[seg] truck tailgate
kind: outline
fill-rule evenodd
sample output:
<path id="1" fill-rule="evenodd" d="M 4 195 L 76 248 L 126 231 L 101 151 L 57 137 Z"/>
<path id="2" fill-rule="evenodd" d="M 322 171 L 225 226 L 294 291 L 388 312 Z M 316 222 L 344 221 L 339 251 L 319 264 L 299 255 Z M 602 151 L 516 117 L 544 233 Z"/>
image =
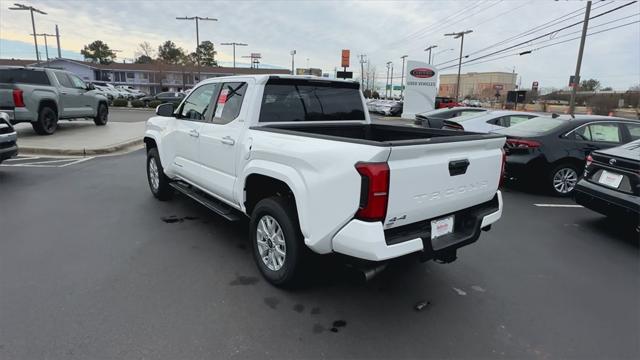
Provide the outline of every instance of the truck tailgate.
<path id="1" fill-rule="evenodd" d="M 393 146 L 388 161 L 390 172 L 390 179 L 388 205 L 384 228 L 388 229 L 446 215 L 490 200 L 494 197 L 499 185 L 502 162 L 502 148 L 506 138 L 488 138 L 484 139 L 413 145 Z"/>

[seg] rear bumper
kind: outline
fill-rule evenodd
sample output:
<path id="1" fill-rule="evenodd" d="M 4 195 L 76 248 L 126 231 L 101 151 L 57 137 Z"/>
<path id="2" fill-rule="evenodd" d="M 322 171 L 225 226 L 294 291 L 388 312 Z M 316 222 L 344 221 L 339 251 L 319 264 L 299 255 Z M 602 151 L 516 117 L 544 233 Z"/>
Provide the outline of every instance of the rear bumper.
<path id="1" fill-rule="evenodd" d="M 4 112 L 8 114 L 11 123 L 14 124 L 22 122 L 32 122 L 37 120 L 37 117 L 29 111 L 25 106 L 21 108 L 15 108 L 10 110 L 8 109 L 0 109 L 0 112 Z"/>
<path id="2" fill-rule="evenodd" d="M 436 258 L 439 252 L 447 252 L 469 244 L 475 242 L 479 237 L 481 230 L 499 220 L 502 214 L 503 203 L 500 190 L 491 201 L 444 216 L 455 215 L 454 232 L 432 241 L 430 227 L 431 219 L 391 229 L 385 231 L 381 222 L 368 222 L 357 220 L 352 220 L 335 235 L 332 241 L 335 252 L 361 259 L 376 261 L 386 260 L 417 252 L 423 252 L 422 257 L 429 259 Z"/>
<path id="3" fill-rule="evenodd" d="M 640 214 L 640 197 L 629 194 L 627 194 L 592 183 L 583 179 L 576 186 L 574 190 L 574 198 L 577 203 L 587 208 L 602 214 L 610 216 L 625 217 L 638 221 Z"/>

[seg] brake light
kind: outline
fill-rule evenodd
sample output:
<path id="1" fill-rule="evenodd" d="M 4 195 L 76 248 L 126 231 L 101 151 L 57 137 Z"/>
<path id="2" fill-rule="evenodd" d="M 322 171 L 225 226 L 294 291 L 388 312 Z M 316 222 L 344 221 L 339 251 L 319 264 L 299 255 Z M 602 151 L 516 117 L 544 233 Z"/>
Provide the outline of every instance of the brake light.
<path id="1" fill-rule="evenodd" d="M 499 185 L 500 187 L 503 185 L 505 173 L 506 157 L 506 153 L 504 149 L 501 149 L 502 155 L 502 159 L 501 168 Z"/>
<path id="2" fill-rule="evenodd" d="M 507 139 L 506 143 L 509 147 L 514 148 L 536 148 L 540 147 L 540 143 L 537 141 L 532 140 L 512 139 Z"/>
<path id="3" fill-rule="evenodd" d="M 362 182 L 360 201 L 360 205 L 355 215 L 357 219 L 374 222 L 379 221 L 383 221 L 386 215 L 388 200 L 390 174 L 390 170 L 386 162 L 374 163 L 370 163 L 360 162 L 355 165 L 356 169 L 361 176 Z"/>
<path id="4" fill-rule="evenodd" d="M 586 161 L 586 167 L 587 167 L 591 165 L 593 161 L 593 158 L 590 153 L 588 156 L 587 154 Z"/>
<path id="5" fill-rule="evenodd" d="M 17 107 L 25 107 L 25 105 L 23 97 L 23 91 L 20 89 L 14 89 L 12 93 L 13 97 L 14 106 Z"/>
<path id="6" fill-rule="evenodd" d="M 458 123 L 454 122 L 446 121 L 448 122 L 445 122 L 444 128 L 453 130 L 457 130 L 462 131 L 464 130 L 463 126 Z"/>

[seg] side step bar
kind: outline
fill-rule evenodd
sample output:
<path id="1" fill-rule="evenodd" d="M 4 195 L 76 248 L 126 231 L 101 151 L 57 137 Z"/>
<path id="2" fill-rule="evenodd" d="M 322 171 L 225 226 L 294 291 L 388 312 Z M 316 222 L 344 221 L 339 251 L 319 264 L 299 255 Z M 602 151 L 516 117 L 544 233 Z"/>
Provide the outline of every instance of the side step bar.
<path id="1" fill-rule="evenodd" d="M 225 204 L 209 196 L 189 185 L 181 182 L 170 182 L 169 184 L 175 189 L 206 207 L 212 211 L 230 221 L 236 221 L 240 219 L 236 210 Z"/>

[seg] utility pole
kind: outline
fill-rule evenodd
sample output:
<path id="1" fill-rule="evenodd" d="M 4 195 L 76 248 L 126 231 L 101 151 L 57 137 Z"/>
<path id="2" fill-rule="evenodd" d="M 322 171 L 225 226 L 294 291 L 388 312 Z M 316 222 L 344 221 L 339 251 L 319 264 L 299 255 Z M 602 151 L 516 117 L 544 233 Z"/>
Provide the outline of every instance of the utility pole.
<path id="1" fill-rule="evenodd" d="M 387 70 L 385 88 L 385 98 L 388 98 L 389 79 L 390 68 L 392 63 L 392 62 L 390 61 L 386 63 Z"/>
<path id="2" fill-rule="evenodd" d="M 428 51 L 428 64 L 431 64 L 431 57 L 432 49 L 436 48 L 438 46 L 436 45 L 432 45 L 428 47 L 423 51 Z"/>
<path id="3" fill-rule="evenodd" d="M 176 17 L 176 19 L 181 20 L 195 20 L 196 30 L 196 37 L 197 43 L 195 51 L 198 68 L 200 67 L 200 55 L 198 51 L 198 49 L 200 44 L 199 37 L 199 20 L 210 21 L 218 21 L 218 19 L 206 17 L 192 16 L 194 17 Z"/>
<path id="4" fill-rule="evenodd" d="M 393 97 L 393 63 L 391 63 L 391 67 L 390 82 L 390 91 L 389 93 L 390 97 Z"/>
<path id="5" fill-rule="evenodd" d="M 294 64 L 294 58 L 296 54 L 296 50 L 295 49 L 290 51 L 291 59 L 291 75 L 295 75 Z"/>
<path id="6" fill-rule="evenodd" d="M 21 4 L 15 3 L 15 7 L 11 7 L 8 9 L 13 10 L 28 10 L 30 11 L 32 26 L 33 35 L 36 54 L 36 60 L 38 64 L 40 62 L 40 58 L 38 48 L 37 39 L 34 16 L 34 12 L 45 15 L 48 14 L 44 12 L 31 6 L 26 6 Z"/>
<path id="7" fill-rule="evenodd" d="M 233 46 L 233 67 L 235 70 L 236 66 L 236 56 L 235 47 L 238 46 L 248 46 L 248 44 L 242 43 L 230 42 L 232 43 L 221 43 L 220 45 L 228 46 L 229 45 Z"/>
<path id="8" fill-rule="evenodd" d="M 583 54 L 586 36 L 588 28 L 588 22 L 590 14 L 591 6 L 592 2 L 588 0 L 586 7 L 585 16 L 583 24 L 582 34 L 581 38 L 576 67 L 573 84 L 571 92 L 570 105 L 569 112 L 573 117 L 575 108 L 575 101 L 577 89 L 580 83 L 580 75 L 581 65 Z"/>
<path id="9" fill-rule="evenodd" d="M 409 55 L 404 55 L 401 57 L 402 61 L 402 66 L 401 85 L 401 89 L 400 96 L 401 100 L 403 98 L 404 80 L 405 61 L 405 60 L 408 56 Z"/>
<path id="10" fill-rule="evenodd" d="M 459 100 L 460 82 L 461 64 L 463 49 L 464 41 L 464 37 L 465 35 L 473 32 L 473 30 L 466 30 L 466 31 L 444 34 L 446 36 L 454 36 L 454 39 L 461 38 L 460 54 L 459 59 L 458 71 L 457 76 L 456 95 L 455 100 L 457 101 Z"/>
<path id="11" fill-rule="evenodd" d="M 57 42 L 57 44 L 58 58 L 61 58 L 61 51 L 60 42 L 60 38 L 59 31 L 57 23 L 55 26 L 55 30 L 56 34 L 55 34 Z"/>
<path id="12" fill-rule="evenodd" d="M 365 92 L 364 91 L 364 63 L 366 62 L 368 62 L 364 59 L 366 55 L 361 54 L 360 56 L 359 54 L 360 59 L 361 71 L 361 91 Z"/>
<path id="13" fill-rule="evenodd" d="M 375 92 L 375 73 L 376 69 L 374 66 L 373 70 L 372 85 L 371 83 L 372 89 L 372 98 L 373 96 L 373 92 Z"/>
<path id="14" fill-rule="evenodd" d="M 48 61 L 49 60 L 48 49 L 48 44 L 47 37 L 53 37 L 57 35 L 51 34 L 43 33 L 41 34 L 35 34 L 36 35 L 34 36 L 40 36 L 44 37 L 45 47 L 46 60 Z M 34 35 L 33 33 L 29 35 Z"/>
<path id="15" fill-rule="evenodd" d="M 367 90 L 370 89 L 370 63 L 371 62 L 367 61 L 367 70 L 366 74 L 367 74 L 366 82 L 366 86 L 365 86 Z"/>

